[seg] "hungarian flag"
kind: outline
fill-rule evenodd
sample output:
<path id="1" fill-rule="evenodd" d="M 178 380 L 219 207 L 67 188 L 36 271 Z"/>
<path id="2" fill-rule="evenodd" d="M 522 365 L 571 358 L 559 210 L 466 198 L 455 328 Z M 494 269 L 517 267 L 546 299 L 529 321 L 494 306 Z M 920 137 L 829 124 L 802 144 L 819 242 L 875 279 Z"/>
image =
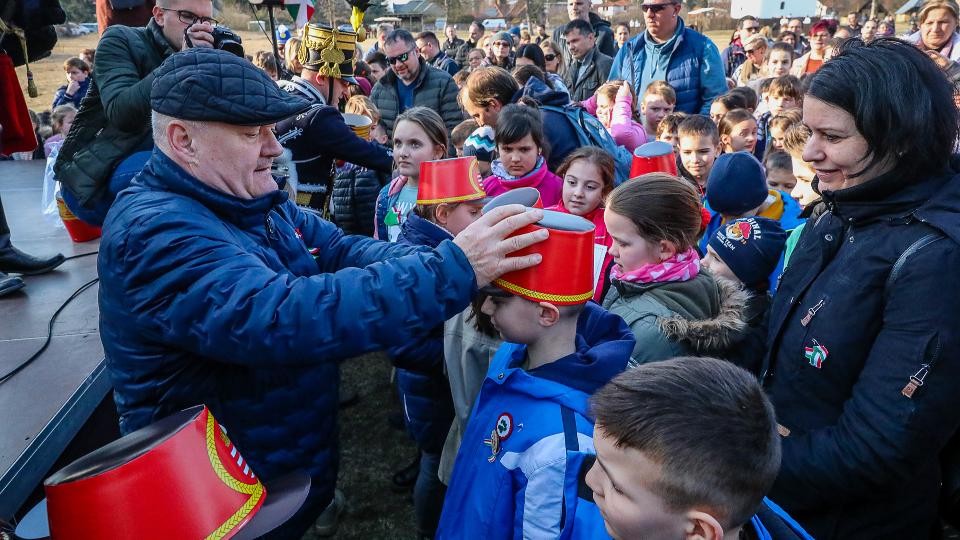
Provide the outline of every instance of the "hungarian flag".
<path id="1" fill-rule="evenodd" d="M 295 22 L 296 28 L 302 28 L 310 21 L 314 12 L 314 0 L 284 0 L 284 5 Z"/>

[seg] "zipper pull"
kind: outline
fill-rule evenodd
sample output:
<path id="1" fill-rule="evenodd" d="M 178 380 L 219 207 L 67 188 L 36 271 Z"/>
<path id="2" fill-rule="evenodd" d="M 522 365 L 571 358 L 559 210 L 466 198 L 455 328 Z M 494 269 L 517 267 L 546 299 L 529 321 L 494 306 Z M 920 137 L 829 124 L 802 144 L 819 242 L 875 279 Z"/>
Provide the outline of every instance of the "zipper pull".
<path id="1" fill-rule="evenodd" d="M 912 398 L 916 390 L 924 384 L 925 377 L 929 374 L 930 364 L 922 364 L 918 372 L 911 376 L 908 382 L 901 391 L 902 395 L 908 398 Z"/>
<path id="2" fill-rule="evenodd" d="M 822 308 L 825 303 L 825 299 L 820 299 L 815 305 L 807 310 L 807 312 L 801 321 L 802 326 L 806 327 L 811 321 L 818 311 Z"/>

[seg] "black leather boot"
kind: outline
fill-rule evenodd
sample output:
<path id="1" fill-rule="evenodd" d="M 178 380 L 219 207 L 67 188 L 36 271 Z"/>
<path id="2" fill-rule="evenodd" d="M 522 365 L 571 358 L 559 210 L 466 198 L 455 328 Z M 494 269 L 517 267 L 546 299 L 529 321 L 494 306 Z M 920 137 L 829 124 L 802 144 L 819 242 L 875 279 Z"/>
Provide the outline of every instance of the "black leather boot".
<path id="1" fill-rule="evenodd" d="M 25 275 L 34 275 L 46 273 L 52 270 L 64 262 L 65 258 L 62 254 L 58 254 L 52 257 L 43 259 L 31 256 L 19 250 L 13 246 L 7 241 L 4 246 L 4 238 L 0 235 L 0 272 L 11 273 L 15 273 Z"/>
<path id="2" fill-rule="evenodd" d="M 18 290 L 23 288 L 25 285 L 24 281 L 20 277 L 10 276 L 0 271 L 0 297 L 4 296 Z"/>

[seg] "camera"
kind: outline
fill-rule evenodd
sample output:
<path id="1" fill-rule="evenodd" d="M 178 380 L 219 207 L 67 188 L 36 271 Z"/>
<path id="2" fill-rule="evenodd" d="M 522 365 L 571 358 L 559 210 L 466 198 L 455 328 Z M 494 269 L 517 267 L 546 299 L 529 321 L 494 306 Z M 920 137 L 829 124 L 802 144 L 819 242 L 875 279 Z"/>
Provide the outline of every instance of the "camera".
<path id="1" fill-rule="evenodd" d="M 222 26 L 218 26 L 213 29 L 212 35 L 214 40 L 214 48 L 226 51 L 242 58 L 244 57 L 244 51 L 241 37 L 227 27 Z"/>

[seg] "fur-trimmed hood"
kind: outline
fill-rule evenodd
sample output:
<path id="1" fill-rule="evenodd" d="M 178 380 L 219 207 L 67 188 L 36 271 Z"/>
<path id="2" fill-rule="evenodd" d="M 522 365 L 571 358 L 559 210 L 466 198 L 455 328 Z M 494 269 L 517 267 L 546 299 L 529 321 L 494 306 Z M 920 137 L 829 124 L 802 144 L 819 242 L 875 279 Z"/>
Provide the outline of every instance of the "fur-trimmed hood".
<path id="1" fill-rule="evenodd" d="M 747 327 L 745 309 L 750 294 L 738 284 L 717 278 L 702 268 L 700 272 L 694 279 L 684 282 L 650 283 L 644 284 L 613 280 L 611 289 L 604 301 L 605 307 L 625 320 L 637 336 L 637 350 L 634 357 L 658 356 L 653 352 L 645 353 L 652 345 L 644 342 L 653 336 L 647 333 L 652 332 L 666 341 L 674 344 L 672 354 L 681 351 L 690 354 L 719 354 L 741 340 Z"/>
<path id="2" fill-rule="evenodd" d="M 709 318 L 696 320 L 687 318 L 679 314 L 668 317 L 658 317 L 657 322 L 660 329 L 669 339 L 687 344 L 698 353 L 706 353 L 725 350 L 740 340 L 747 325 L 744 311 L 750 295 L 738 284 L 722 278 L 714 278 L 719 294 L 719 309 L 716 315 Z"/>

